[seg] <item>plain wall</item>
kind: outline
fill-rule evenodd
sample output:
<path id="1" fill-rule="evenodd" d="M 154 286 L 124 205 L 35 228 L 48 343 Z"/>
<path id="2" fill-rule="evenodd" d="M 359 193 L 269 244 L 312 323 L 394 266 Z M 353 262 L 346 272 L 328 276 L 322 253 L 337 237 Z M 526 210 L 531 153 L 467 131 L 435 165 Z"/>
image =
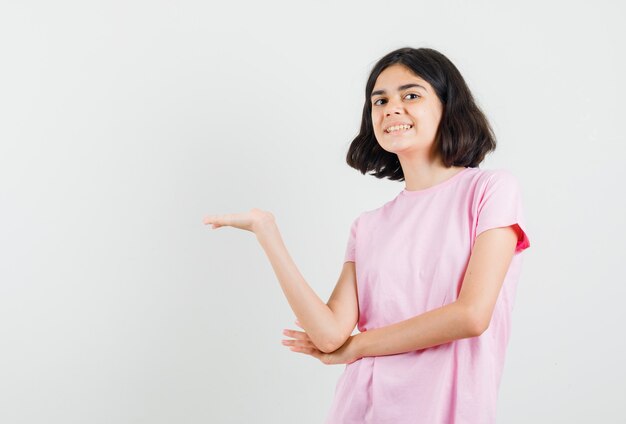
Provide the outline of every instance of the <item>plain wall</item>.
<path id="1" fill-rule="evenodd" d="M 495 129 L 499 148 L 480 165 L 482 169 L 508 168 L 520 180 L 531 247 L 526 250 L 498 407 L 498 423 L 614 423 L 626 421 L 624 276 L 625 204 L 625 109 L 624 6 L 618 2 L 416 2 L 304 2 L 3 1 L 0 12 L 0 423 L 320 423 L 326 417 L 343 365 L 331 366 L 281 345 L 283 328 L 300 329 L 255 234 L 228 227 L 212 230 L 201 223 L 204 215 L 246 211 L 253 207 L 273 211 L 288 250 L 310 285 L 326 302 L 339 276 L 350 223 L 362 211 L 380 206 L 401 191 L 405 184 L 365 176 L 345 165 L 346 150 L 359 129 L 367 75 L 377 60 L 390 51 L 404 46 L 437 48 L 456 64 Z"/>

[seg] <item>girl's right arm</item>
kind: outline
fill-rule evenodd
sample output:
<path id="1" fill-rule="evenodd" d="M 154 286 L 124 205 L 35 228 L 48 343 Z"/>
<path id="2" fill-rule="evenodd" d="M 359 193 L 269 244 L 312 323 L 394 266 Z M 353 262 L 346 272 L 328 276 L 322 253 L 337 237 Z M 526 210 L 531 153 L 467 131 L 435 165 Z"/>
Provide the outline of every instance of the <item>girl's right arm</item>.
<path id="1" fill-rule="evenodd" d="M 306 282 L 287 250 L 285 246 L 275 221 L 271 219 L 265 221 L 263 225 L 259 225 L 255 230 L 257 238 L 268 257 L 282 289 L 294 313 L 311 340 L 320 351 L 329 353 L 341 347 L 354 328 L 356 321 L 352 321 L 352 317 L 353 313 L 349 313 L 348 319 L 336 315 L 327 304 L 323 302 L 320 298 Z M 352 326 L 346 337 L 345 332 L 351 320 Z M 344 298 L 347 293 L 345 289 L 341 291 Z M 337 288 L 333 294 L 337 299 Z M 354 296 L 356 303 L 356 292 Z"/>
<path id="2" fill-rule="evenodd" d="M 305 281 L 286 249 L 272 213 L 256 208 L 247 212 L 205 216 L 203 220 L 205 225 L 211 224 L 213 229 L 229 226 L 254 233 L 267 255 L 290 305 L 310 341 L 321 351 L 329 353 L 341 347 L 351 335 L 358 318 L 358 308 L 354 262 L 345 262 L 340 278 L 327 304 L 322 301 Z"/>

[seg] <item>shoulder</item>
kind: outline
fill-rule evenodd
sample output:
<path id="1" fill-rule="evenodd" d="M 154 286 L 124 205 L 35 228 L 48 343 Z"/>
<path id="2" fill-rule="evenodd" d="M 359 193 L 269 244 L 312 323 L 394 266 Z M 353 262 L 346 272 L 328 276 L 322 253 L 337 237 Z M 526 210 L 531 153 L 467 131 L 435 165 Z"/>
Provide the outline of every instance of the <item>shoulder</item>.
<path id="1" fill-rule="evenodd" d="M 397 201 L 397 197 L 387 201 L 383 204 L 377 207 L 369 209 L 363 211 L 354 218 L 354 222 L 361 221 L 370 221 L 380 219 L 395 205 Z"/>
<path id="2" fill-rule="evenodd" d="M 516 177 L 510 170 L 503 168 L 491 169 L 473 168 L 474 174 L 474 178 L 480 180 L 489 181 L 495 179 L 515 179 Z"/>
<path id="3" fill-rule="evenodd" d="M 475 168 L 473 179 L 474 185 L 478 192 L 483 192 L 489 189 L 502 187 L 511 188 L 519 188 L 519 181 L 516 175 L 511 172 L 510 170 L 502 168 L 494 169 L 483 169 Z"/>
<path id="4" fill-rule="evenodd" d="M 383 219 L 384 221 L 387 214 L 387 210 L 393 202 L 388 202 L 383 205 L 372 209 L 368 209 L 361 212 L 354 217 L 351 224 L 351 229 L 354 233 L 358 233 L 369 228 L 376 227 Z"/>
<path id="5" fill-rule="evenodd" d="M 353 218 L 352 225 L 353 227 L 357 228 L 361 222 L 365 221 L 376 212 L 379 208 L 376 209 L 363 211 Z"/>

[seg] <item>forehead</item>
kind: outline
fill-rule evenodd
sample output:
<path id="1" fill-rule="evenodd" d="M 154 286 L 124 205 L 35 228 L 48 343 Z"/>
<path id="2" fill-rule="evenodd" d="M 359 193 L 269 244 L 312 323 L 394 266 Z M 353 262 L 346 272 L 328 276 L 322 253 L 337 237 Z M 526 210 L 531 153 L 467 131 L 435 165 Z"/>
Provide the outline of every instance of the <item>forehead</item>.
<path id="1" fill-rule="evenodd" d="M 377 78 L 374 87 L 373 91 L 385 90 L 385 92 L 394 91 L 401 85 L 412 83 L 418 84 L 424 87 L 427 91 L 431 91 L 432 89 L 430 85 L 427 81 L 413 73 L 410 69 L 403 65 L 395 64 L 397 65 L 392 65 L 382 71 Z"/>

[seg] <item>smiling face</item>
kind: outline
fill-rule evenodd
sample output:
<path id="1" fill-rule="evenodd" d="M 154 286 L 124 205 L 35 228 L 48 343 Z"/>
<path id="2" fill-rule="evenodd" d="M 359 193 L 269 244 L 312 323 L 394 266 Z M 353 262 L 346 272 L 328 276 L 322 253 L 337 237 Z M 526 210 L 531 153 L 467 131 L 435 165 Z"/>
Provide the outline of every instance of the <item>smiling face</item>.
<path id="1" fill-rule="evenodd" d="M 388 67 L 380 73 L 373 88 L 371 100 L 371 115 L 374 134 L 380 146 L 385 150 L 392 153 L 398 153 L 413 150 L 420 150 L 431 151 L 443 111 L 443 107 L 432 86 L 423 79 L 417 76 L 405 66 L 400 64 L 395 64 Z M 394 124 L 409 124 L 410 128 L 403 127 L 399 128 Z"/>

